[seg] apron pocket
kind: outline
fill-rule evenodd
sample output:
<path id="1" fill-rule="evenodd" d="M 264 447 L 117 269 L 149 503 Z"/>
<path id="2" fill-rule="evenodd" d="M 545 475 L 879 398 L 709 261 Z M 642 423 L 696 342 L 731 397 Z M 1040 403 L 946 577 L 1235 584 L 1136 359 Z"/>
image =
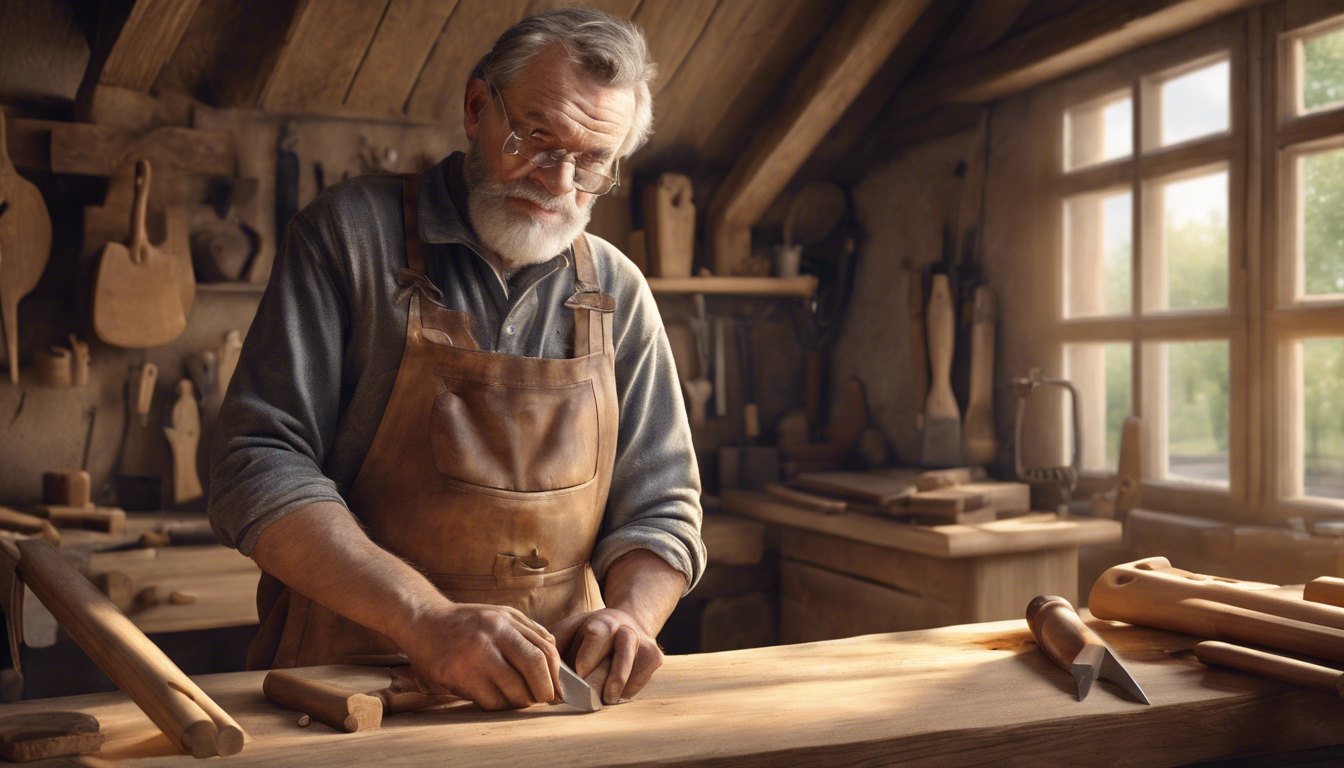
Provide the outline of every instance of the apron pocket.
<path id="1" fill-rule="evenodd" d="M 458 481 L 494 489 L 518 492 L 540 492 L 570 488 L 586 483 L 596 476 L 598 452 L 598 421 L 596 395 L 590 380 L 559 387 L 540 387 L 499 385 L 442 377 L 445 390 L 435 400 L 431 426 L 431 440 L 436 467 L 441 474 Z"/>

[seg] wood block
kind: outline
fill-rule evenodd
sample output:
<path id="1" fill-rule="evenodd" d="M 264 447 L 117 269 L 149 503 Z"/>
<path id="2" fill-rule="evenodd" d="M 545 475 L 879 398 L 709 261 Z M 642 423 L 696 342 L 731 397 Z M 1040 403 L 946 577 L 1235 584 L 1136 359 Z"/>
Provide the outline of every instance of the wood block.
<path id="1" fill-rule="evenodd" d="M 104 736 L 99 731 L 99 722 L 94 716 L 78 712 L 36 712 L 0 718 L 0 757 L 11 762 L 20 762 L 93 752 L 98 750 L 104 742 Z"/>
<path id="2" fill-rule="evenodd" d="M 918 491 L 930 491 L 985 480 L 987 475 L 983 467 L 958 467 L 953 468 L 923 472 L 916 476 L 915 481 Z"/>
<path id="3" fill-rule="evenodd" d="M 894 503 L 916 491 L 914 483 L 904 477 L 875 473 L 839 472 L 804 472 L 790 481 L 790 486 L 803 490 L 867 504 L 882 506 Z"/>
<path id="4" fill-rule="evenodd" d="M 744 595 L 720 597 L 705 602 L 701 620 L 699 649 L 701 653 L 708 653 L 769 646 L 775 644 L 775 602 L 773 594 L 764 592 L 755 592 Z"/>
<path id="5" fill-rule="evenodd" d="M 91 508 L 56 505 L 40 505 L 32 508 L 33 514 L 49 520 L 57 528 L 96 530 L 111 533 L 121 533 L 125 530 L 126 516 L 122 509 L 109 507 L 95 507 Z"/>
<path id="6" fill-rule="evenodd" d="M 1303 599 L 1308 601 L 1326 604 L 1344 608 L 1344 579 L 1333 577 L 1321 577 L 1308 582 L 1305 586 Z"/>
<path id="7" fill-rule="evenodd" d="M 764 551 L 764 525 L 760 522 L 725 514 L 712 514 L 704 516 L 702 534 L 710 563 L 721 565 L 752 565 L 760 562 Z"/>
<path id="8" fill-rule="evenodd" d="M 1002 513 L 1023 513 L 1031 510 L 1031 499 L 1030 486 L 1024 483 L 984 481 L 964 484 L 956 487 L 960 490 L 971 493 L 977 493 L 982 496 L 984 505 Z"/>
<path id="9" fill-rule="evenodd" d="M 47 540 L 56 546 L 60 546 L 61 536 L 49 520 L 5 507 L 0 507 L 0 530 L 12 531 L 29 536 L 34 536 Z"/>
<path id="10" fill-rule="evenodd" d="M 43 504 L 82 508 L 92 508 L 91 495 L 91 481 L 89 473 L 80 469 L 76 471 L 57 471 L 43 473 Z"/>
<path id="11" fill-rule="evenodd" d="M 805 492 L 775 483 L 771 483 L 766 486 L 765 491 L 769 496 L 805 509 L 826 514 L 839 514 L 846 511 L 847 506 L 845 501 L 825 496 Z"/>
<path id="12" fill-rule="evenodd" d="M 890 509 L 892 514 L 909 515 L 955 520 L 959 514 L 980 509 L 985 506 L 983 494 L 967 491 L 960 487 L 952 487 L 938 490 L 917 493 L 904 499 L 901 504 Z"/>
<path id="13" fill-rule="evenodd" d="M 877 509 L 876 513 L 909 525 L 926 527 L 952 525 L 977 525 L 992 522 L 998 519 L 997 511 L 991 507 L 981 507 L 977 509 L 957 512 L 937 511 L 931 514 L 912 511 L 903 505 Z"/>

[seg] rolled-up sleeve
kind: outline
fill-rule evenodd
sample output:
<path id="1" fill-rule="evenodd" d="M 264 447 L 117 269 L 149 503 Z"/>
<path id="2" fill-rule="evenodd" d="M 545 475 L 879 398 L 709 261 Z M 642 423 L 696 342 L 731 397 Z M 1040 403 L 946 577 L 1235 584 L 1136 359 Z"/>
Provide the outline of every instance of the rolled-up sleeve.
<path id="1" fill-rule="evenodd" d="M 643 279 L 623 257 L 616 256 L 633 276 L 625 275 L 621 282 L 630 287 L 618 293 L 618 314 L 614 330 L 616 353 L 615 370 L 620 412 L 618 444 L 603 537 L 597 544 L 592 565 L 600 579 L 617 559 L 635 549 L 648 549 L 659 555 L 685 576 L 687 593 L 705 570 L 706 554 L 701 535 L 701 484 L 690 430 L 669 343 L 654 299 Z"/>
<path id="2" fill-rule="evenodd" d="M 211 450 L 208 516 L 218 538 L 248 555 L 265 526 L 299 508 L 324 500 L 345 504 L 334 482 L 322 473 L 323 462 L 335 436 L 340 417 L 343 347 L 349 324 L 346 280 L 310 225 L 299 216 L 291 222 L 273 268 L 273 274 L 245 340 L 240 359 L 218 417 Z"/>

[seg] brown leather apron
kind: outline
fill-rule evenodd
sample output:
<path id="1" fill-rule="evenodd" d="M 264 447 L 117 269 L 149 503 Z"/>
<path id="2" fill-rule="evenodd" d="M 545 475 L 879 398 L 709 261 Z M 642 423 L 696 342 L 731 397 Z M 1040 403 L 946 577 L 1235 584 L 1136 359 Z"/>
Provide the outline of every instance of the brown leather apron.
<path id="1" fill-rule="evenodd" d="M 417 234 L 418 176 L 404 176 L 408 268 L 399 277 L 409 304 L 405 351 L 390 398 L 372 444 L 346 500 L 374 542 L 418 567 L 450 600 L 513 606 L 543 625 L 603 606 L 589 562 L 602 522 L 613 469 L 618 419 L 611 318 L 614 302 L 597 285 L 586 235 L 573 243 L 577 291 L 565 305 L 575 309 L 574 357 L 566 359 L 531 358 L 478 351 L 466 313 L 447 309 L 432 298 L 440 293 L 426 275 L 424 247 Z M 388 638 L 302 596 L 264 574 L 258 600 L 264 624 L 248 658 L 250 668 L 302 666 L 339 663 L 349 656 L 399 651 Z"/>

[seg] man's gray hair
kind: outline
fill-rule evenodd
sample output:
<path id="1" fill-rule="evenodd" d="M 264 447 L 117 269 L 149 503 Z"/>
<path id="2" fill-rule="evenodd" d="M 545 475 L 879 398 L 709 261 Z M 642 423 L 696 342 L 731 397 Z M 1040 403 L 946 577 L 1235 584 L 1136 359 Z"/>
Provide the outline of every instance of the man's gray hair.
<path id="1" fill-rule="evenodd" d="M 635 98 L 635 114 L 628 134 L 617 156 L 627 156 L 644 144 L 652 133 L 653 113 L 649 83 L 656 75 L 657 67 L 651 58 L 644 34 L 633 22 L 596 9 L 576 7 L 546 11 L 523 20 L 502 34 L 488 53 L 478 62 L 471 75 L 499 88 L 507 86 L 521 73 L 536 54 L 555 45 L 561 46 L 580 71 L 605 87 L 632 88 Z"/>

